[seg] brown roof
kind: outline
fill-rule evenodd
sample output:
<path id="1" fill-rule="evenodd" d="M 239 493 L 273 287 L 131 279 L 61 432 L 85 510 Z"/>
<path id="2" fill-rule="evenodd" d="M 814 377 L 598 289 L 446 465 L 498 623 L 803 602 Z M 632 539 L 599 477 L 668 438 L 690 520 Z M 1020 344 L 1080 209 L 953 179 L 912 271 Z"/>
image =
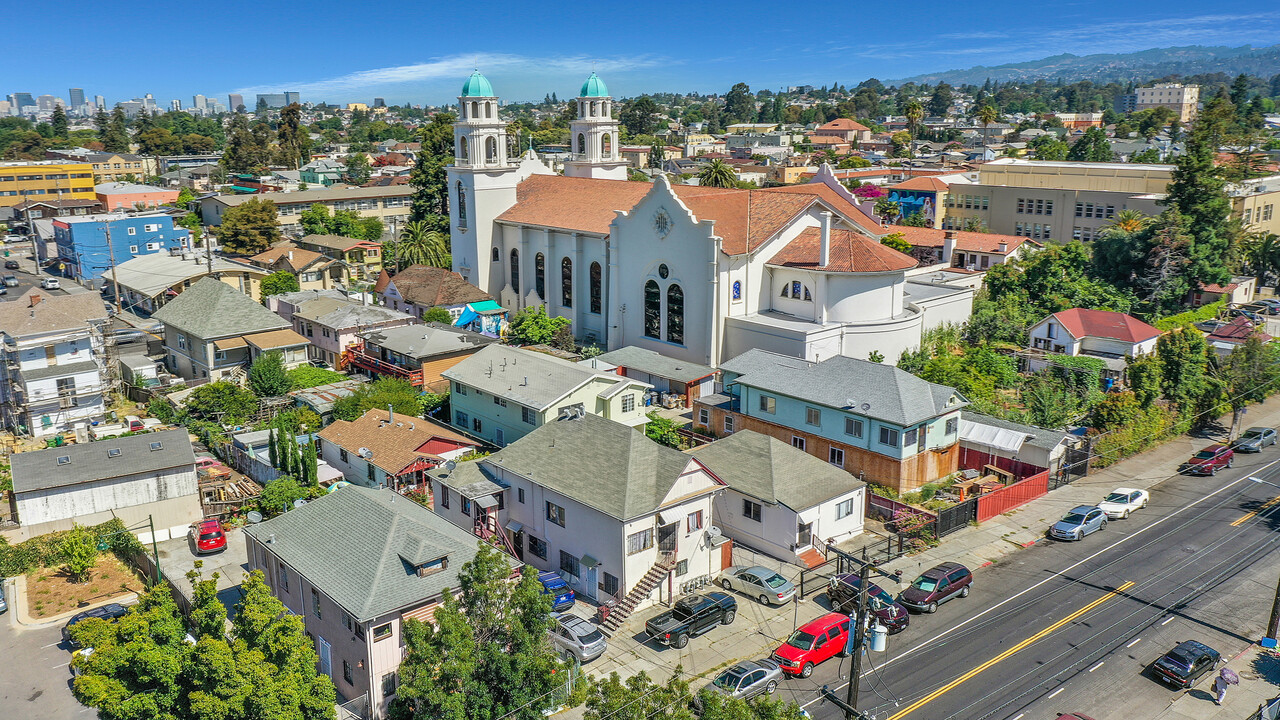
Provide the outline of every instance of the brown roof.
<path id="1" fill-rule="evenodd" d="M 267 350 L 308 344 L 309 341 L 298 333 L 290 329 L 283 329 L 279 330 L 269 331 L 242 336 L 246 343 L 262 350 Z"/>
<path id="2" fill-rule="evenodd" d="M 1220 294 L 1225 294 L 1230 293 L 1239 287 L 1239 284 L 1233 282 L 1226 285 L 1221 285 L 1214 283 L 1201 285 L 1200 290 L 1202 292 Z"/>
<path id="3" fill-rule="evenodd" d="M 864 131 L 870 130 L 867 127 L 853 120 L 846 118 L 838 118 L 818 127 L 817 130 L 836 130 L 845 131 L 849 130 Z"/>
<path id="4" fill-rule="evenodd" d="M 1024 237 L 968 231 L 955 231 L 899 225 L 892 225 L 887 230 L 902 234 L 904 239 L 913 246 L 942 248 L 947 232 L 953 232 L 956 240 L 955 249 L 964 252 L 979 252 L 991 254 L 1002 254 L 998 247 L 1003 241 L 1007 246 L 1006 254 L 1013 253 L 1026 242 L 1035 247 L 1040 247 L 1041 243 Z"/>
<path id="5" fill-rule="evenodd" d="M 39 288 L 31 288 L 16 299 L 6 302 L 0 302 L 0 331 L 16 339 L 30 334 L 85 329 L 89 322 L 108 318 L 101 296 L 96 293 L 81 293 L 66 295 L 51 295 Z"/>
<path id="6" fill-rule="evenodd" d="M 810 182 L 804 184 L 784 186 L 766 189 L 760 192 L 796 194 L 807 194 L 817 196 L 842 215 L 852 220 L 865 230 L 878 237 L 885 233 L 881 226 L 836 191 L 822 182 Z"/>
<path id="7" fill-rule="evenodd" d="M 381 271 L 373 289 L 374 294 L 380 294 L 384 292 L 392 277 L 384 267 Z"/>
<path id="8" fill-rule="evenodd" d="M 249 258 L 249 261 L 262 267 L 274 269 L 285 269 L 295 273 L 303 271 L 318 262 L 329 262 L 330 258 L 318 252 L 302 249 L 291 243 L 283 243 Z"/>
<path id="9" fill-rule="evenodd" d="M 388 284 L 383 284 L 380 277 L 378 285 L 383 288 L 378 292 L 385 292 L 387 285 L 393 283 L 400 296 L 409 302 L 424 307 L 449 306 L 492 300 L 492 296 L 467 282 L 459 274 L 447 269 L 423 265 L 413 265 L 390 277 Z"/>
<path id="10" fill-rule="evenodd" d="M 845 229 L 831 229 L 831 236 L 829 265 L 820 266 L 821 244 L 821 230 L 817 228 L 807 228 L 771 259 L 768 264 L 795 268 L 833 272 L 889 272 L 906 270 L 917 265 L 916 260 L 858 232 Z"/>
<path id="11" fill-rule="evenodd" d="M 224 351 L 247 346 L 247 341 L 241 336 L 219 339 L 214 341 L 215 348 Z"/>
<path id="12" fill-rule="evenodd" d="M 1240 316 L 1233 319 L 1226 324 L 1216 329 L 1206 337 L 1210 341 L 1220 341 L 1241 344 L 1257 333 L 1264 343 L 1271 340 L 1271 336 L 1263 332 L 1261 328 L 1257 328 L 1249 318 Z"/>
<path id="13" fill-rule="evenodd" d="M 840 137 L 834 136 L 812 135 L 807 138 L 807 142 L 812 145 L 847 145 L 851 142 Z"/>
<path id="14" fill-rule="evenodd" d="M 301 238 L 296 242 L 341 250 L 348 250 L 360 247 L 380 247 L 381 243 L 342 236 L 327 234 L 310 234 Z"/>
<path id="15" fill-rule="evenodd" d="M 891 187 L 896 189 L 907 190 L 915 190 L 937 192 L 946 191 L 948 188 L 948 184 L 934 177 L 926 176 L 914 177 L 897 184 Z"/>
<path id="16" fill-rule="evenodd" d="M 416 417 L 396 415 L 393 422 L 388 422 L 390 415 L 389 411 L 375 408 L 367 411 L 355 421 L 336 420 L 318 433 L 320 438 L 354 454 L 363 448 L 370 451 L 367 461 L 389 473 L 397 474 L 420 458 L 442 460 L 436 455 L 420 449 L 430 441 L 437 438 L 475 447 L 476 442 L 431 421 Z"/>

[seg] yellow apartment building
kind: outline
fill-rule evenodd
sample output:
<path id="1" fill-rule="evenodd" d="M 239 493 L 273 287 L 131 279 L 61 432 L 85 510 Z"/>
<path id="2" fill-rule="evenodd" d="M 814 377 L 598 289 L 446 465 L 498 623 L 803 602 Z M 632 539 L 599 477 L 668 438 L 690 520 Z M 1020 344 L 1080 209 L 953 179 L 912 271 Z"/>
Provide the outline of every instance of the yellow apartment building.
<path id="1" fill-rule="evenodd" d="M 0 207 L 10 207 L 28 200 L 36 201 L 79 200 L 95 200 L 94 175 L 90 164 L 47 161 L 34 161 L 0 162 Z"/>

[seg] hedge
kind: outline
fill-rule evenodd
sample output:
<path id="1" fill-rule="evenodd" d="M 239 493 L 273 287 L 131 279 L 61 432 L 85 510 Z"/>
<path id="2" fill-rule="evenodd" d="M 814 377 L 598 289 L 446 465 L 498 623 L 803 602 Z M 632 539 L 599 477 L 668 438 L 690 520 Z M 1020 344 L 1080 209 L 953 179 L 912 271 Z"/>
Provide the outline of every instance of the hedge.
<path id="1" fill-rule="evenodd" d="M 61 546 L 69 531 L 56 531 L 29 539 L 13 546 L 4 537 L 0 537 L 0 577 L 23 575 L 42 567 L 52 567 L 62 564 Z M 89 527 L 90 531 L 104 540 L 110 550 L 123 560 L 136 553 L 145 551 L 145 547 L 131 532 L 125 531 L 125 526 L 120 519 L 114 518 L 101 524 Z M 112 533 L 118 533 L 105 538 L 101 537 Z"/>
<path id="2" fill-rule="evenodd" d="M 1226 306 L 1226 297 L 1218 301 L 1193 310 L 1169 316 L 1156 321 L 1155 326 L 1158 330 L 1168 331 L 1181 327 L 1216 318 Z"/>

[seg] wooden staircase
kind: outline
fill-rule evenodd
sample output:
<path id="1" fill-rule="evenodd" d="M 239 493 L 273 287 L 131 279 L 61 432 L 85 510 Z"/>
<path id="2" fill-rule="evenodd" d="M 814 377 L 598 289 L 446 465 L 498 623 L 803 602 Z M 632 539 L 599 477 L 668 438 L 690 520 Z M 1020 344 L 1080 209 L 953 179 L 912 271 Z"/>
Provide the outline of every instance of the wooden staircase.
<path id="1" fill-rule="evenodd" d="M 599 627 L 609 636 L 620 627 L 639 603 L 650 595 L 654 588 L 660 584 L 674 568 L 676 564 L 675 553 L 662 553 L 659 559 L 645 574 L 637 585 L 614 607 L 610 611 L 609 615 Z"/>

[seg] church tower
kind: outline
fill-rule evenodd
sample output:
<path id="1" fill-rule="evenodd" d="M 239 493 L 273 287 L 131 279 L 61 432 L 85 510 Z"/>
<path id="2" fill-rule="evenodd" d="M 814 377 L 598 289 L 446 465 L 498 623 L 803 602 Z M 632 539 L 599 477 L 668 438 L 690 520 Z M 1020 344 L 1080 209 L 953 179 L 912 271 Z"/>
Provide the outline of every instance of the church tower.
<path id="1" fill-rule="evenodd" d="M 603 81 L 593 71 L 581 88 L 577 102 L 577 117 L 570 125 L 571 135 L 570 139 L 571 153 L 564 170 L 565 176 L 603 179 L 626 180 L 628 176 L 626 162 L 622 160 L 619 145 L 619 124 L 612 114 L 613 102 Z"/>
<path id="2" fill-rule="evenodd" d="M 488 80 L 477 70 L 467 80 L 459 97 L 459 115 L 454 127 L 455 163 L 447 168 L 450 214 L 453 269 L 470 283 L 496 296 L 502 287 L 502 263 L 492 259 L 500 256 L 493 237 L 494 219 L 515 204 L 520 169 L 508 156 L 506 125 L 499 117 L 499 102 Z"/>

